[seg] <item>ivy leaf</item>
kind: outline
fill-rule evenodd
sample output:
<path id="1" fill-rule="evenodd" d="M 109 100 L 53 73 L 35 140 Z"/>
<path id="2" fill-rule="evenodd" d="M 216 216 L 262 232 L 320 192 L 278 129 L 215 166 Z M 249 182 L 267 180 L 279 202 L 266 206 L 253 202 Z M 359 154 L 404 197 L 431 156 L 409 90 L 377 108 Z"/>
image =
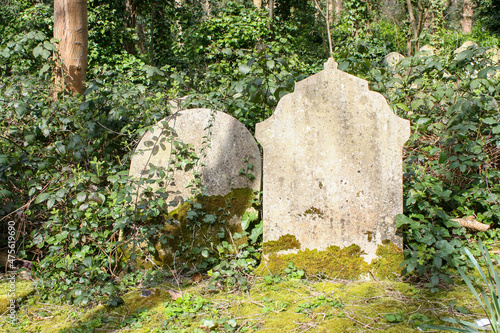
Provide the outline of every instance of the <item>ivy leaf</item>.
<path id="1" fill-rule="evenodd" d="M 252 242 L 253 243 L 257 242 L 257 240 L 263 233 L 263 222 L 261 221 L 260 223 L 255 226 L 252 230 L 251 235 L 248 237 Z"/>
<path id="2" fill-rule="evenodd" d="M 242 230 L 247 230 L 251 222 L 257 219 L 258 217 L 258 213 L 257 211 L 253 211 L 251 212 L 245 211 L 245 212 L 242 218 L 241 219 Z"/>
<path id="3" fill-rule="evenodd" d="M 51 195 L 50 193 L 40 193 L 42 194 L 38 195 L 35 201 L 35 205 L 36 204 L 40 203 L 48 199 Z"/>
<path id="4" fill-rule="evenodd" d="M 34 48 L 32 52 L 34 57 L 36 58 L 37 57 L 41 55 L 43 51 L 43 48 L 41 44 L 38 45 Z"/>
<path id="5" fill-rule="evenodd" d="M 240 73 L 241 73 L 245 75 L 247 74 L 251 71 L 251 67 L 245 64 L 241 64 L 238 69 Z"/>

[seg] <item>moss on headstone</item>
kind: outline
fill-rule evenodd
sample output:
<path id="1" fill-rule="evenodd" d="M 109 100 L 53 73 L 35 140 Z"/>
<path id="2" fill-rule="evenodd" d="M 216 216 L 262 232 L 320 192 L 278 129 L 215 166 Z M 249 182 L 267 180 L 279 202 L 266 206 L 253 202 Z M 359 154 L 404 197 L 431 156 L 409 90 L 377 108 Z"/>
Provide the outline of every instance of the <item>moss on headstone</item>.
<path id="1" fill-rule="evenodd" d="M 254 197 L 253 191 L 247 187 L 233 190 L 225 196 L 198 196 L 182 204 L 166 216 L 163 221 L 164 227 L 162 234 L 155 237 L 154 241 L 156 252 L 155 260 L 158 265 L 171 267 L 174 262 L 178 265 L 187 264 L 199 264 L 203 259 L 202 250 L 213 250 L 223 241 L 233 242 L 232 235 L 242 232 L 240 220 L 246 210 L 251 209 L 251 201 Z M 241 244 L 245 239 L 234 240 L 236 245 Z"/>
<path id="2" fill-rule="evenodd" d="M 301 250 L 296 253 L 280 255 L 274 254 L 269 254 L 267 259 L 255 271 L 257 275 L 278 274 L 282 273 L 289 263 L 293 262 L 296 268 L 303 270 L 309 275 L 321 275 L 332 278 L 349 279 L 354 279 L 367 272 L 369 267 L 362 257 L 362 252 L 359 246 L 353 245 L 342 249 L 336 246 L 331 246 L 323 251 L 305 249 Z"/>
<path id="3" fill-rule="evenodd" d="M 263 245 L 263 252 L 271 254 L 276 253 L 280 251 L 299 249 L 300 249 L 301 245 L 299 241 L 297 240 L 295 236 L 291 235 L 282 235 L 277 241 L 273 241 L 265 242 Z"/>
<path id="4" fill-rule="evenodd" d="M 255 270 L 256 275 L 263 276 L 270 274 L 276 275 L 284 272 L 291 261 L 297 269 L 304 270 L 308 276 L 317 275 L 329 278 L 347 279 L 348 280 L 358 279 L 367 273 L 378 279 L 388 279 L 400 276 L 401 270 L 399 267 L 403 259 L 403 252 L 396 245 L 388 241 L 378 246 L 377 253 L 377 257 L 369 264 L 364 260 L 363 256 L 364 252 L 356 244 L 342 249 L 336 246 L 331 246 L 323 251 L 305 249 L 290 253 L 278 254 L 279 251 L 291 250 L 300 248 L 300 243 L 294 236 L 290 235 L 280 237 L 279 241 L 273 241 L 264 243 L 263 247 L 266 254 L 264 259 L 260 266 Z"/>

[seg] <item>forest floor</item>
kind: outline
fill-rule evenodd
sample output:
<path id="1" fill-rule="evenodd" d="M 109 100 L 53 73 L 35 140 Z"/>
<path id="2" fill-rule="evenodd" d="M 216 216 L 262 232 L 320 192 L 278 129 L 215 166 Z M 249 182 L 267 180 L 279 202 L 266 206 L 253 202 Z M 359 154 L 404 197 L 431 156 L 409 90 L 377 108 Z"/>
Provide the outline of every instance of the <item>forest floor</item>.
<path id="1" fill-rule="evenodd" d="M 16 296 L 19 302 L 16 326 L 11 325 L 6 308 L 8 304 L 8 284 L 4 278 L 0 284 L 0 332 L 152 332 L 363 332 L 370 331 L 393 332 L 411 332 L 432 331 L 419 327 L 425 324 L 444 324 L 439 318 L 456 317 L 469 321 L 485 317 L 466 285 L 459 281 L 456 285 L 443 286 L 438 292 L 431 293 L 429 289 L 407 281 L 360 281 L 330 280 L 310 278 L 304 279 L 290 279 L 286 277 L 268 278 L 252 278 L 248 291 L 232 290 L 212 292 L 207 289 L 207 281 L 195 282 L 187 279 L 182 285 L 162 284 L 148 290 L 152 293 L 144 298 L 142 289 L 132 290 L 120 297 L 125 303 L 115 307 L 99 303 L 88 307 L 46 303 L 39 300 L 33 282 L 19 279 L 16 284 Z"/>

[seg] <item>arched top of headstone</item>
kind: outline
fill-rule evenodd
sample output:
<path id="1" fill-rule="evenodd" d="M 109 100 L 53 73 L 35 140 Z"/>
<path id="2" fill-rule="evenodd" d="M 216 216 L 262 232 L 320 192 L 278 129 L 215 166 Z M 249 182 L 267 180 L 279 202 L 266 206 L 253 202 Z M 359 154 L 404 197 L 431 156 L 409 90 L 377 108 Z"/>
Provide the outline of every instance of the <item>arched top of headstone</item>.
<path id="1" fill-rule="evenodd" d="M 196 173 L 201 174 L 202 183 L 204 194 L 224 196 L 234 189 L 243 188 L 249 188 L 253 190 L 260 190 L 261 172 L 261 161 L 260 152 L 253 136 L 241 122 L 226 113 L 204 109 L 189 109 L 177 112 L 161 121 L 149 131 L 145 133 L 136 149 L 136 153 L 131 160 L 130 175 L 135 178 L 155 178 L 157 173 L 150 172 L 152 165 L 156 168 L 162 168 L 170 180 L 164 184 L 168 192 L 177 197 L 185 198 L 192 196 L 191 188 L 185 187 L 192 181 Z"/>
<path id="2" fill-rule="evenodd" d="M 331 58 L 325 65 L 325 69 L 297 83 L 294 92 L 282 97 L 272 117 L 256 125 L 256 137 L 263 147 L 264 155 L 264 199 L 263 204 L 264 242 L 277 241 L 281 236 L 294 235 L 301 245 L 301 249 L 314 249 L 323 250 L 333 245 L 343 247 L 355 244 L 365 251 L 367 260 L 374 259 L 377 247 L 387 240 L 402 247 L 402 240 L 396 233 L 394 218 L 398 213 L 402 213 L 402 148 L 410 134 L 409 121 L 394 115 L 383 95 L 369 90 L 368 82 L 339 70 Z"/>

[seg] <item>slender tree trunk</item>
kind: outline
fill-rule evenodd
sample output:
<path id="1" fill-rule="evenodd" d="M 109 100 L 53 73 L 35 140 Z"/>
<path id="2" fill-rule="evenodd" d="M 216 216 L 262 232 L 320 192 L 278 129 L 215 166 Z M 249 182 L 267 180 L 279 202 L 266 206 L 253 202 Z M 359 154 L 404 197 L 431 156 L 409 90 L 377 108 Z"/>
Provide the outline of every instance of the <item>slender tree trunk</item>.
<path id="1" fill-rule="evenodd" d="M 462 27 L 462 32 L 465 33 L 470 33 L 472 32 L 473 22 L 473 4 L 471 0 L 464 0 L 463 7 L 462 19 L 461 23 Z"/>
<path id="2" fill-rule="evenodd" d="M 64 89 L 81 94 L 85 91 L 85 80 L 87 68 L 88 54 L 88 32 L 87 9 L 87 0 L 54 0 L 54 37 L 60 41 L 58 46 L 59 56 L 56 67 L 55 88 L 56 93 Z"/>
<path id="3" fill-rule="evenodd" d="M 153 9 L 151 12 L 151 17 L 150 36 L 150 61 L 152 66 L 155 66 L 154 47 L 154 36 L 155 38 L 154 34 L 155 26 L 154 27 L 155 21 L 155 9 L 153 5 Z"/>
<path id="4" fill-rule="evenodd" d="M 269 0 L 269 20 L 270 18 L 269 28 L 272 29 L 273 14 L 274 10 L 275 1 L 273 0 Z"/>
<path id="5" fill-rule="evenodd" d="M 335 0 L 335 23 L 338 23 L 342 9 L 342 0 Z"/>
<path id="6" fill-rule="evenodd" d="M 412 29 L 414 43 L 410 40 L 408 40 L 408 55 L 414 54 L 413 53 L 413 49 L 412 51 L 413 48 L 415 53 L 418 49 L 418 48 L 419 27 L 414 15 L 413 6 L 411 0 L 407 0 L 407 9 Z"/>
<path id="7" fill-rule="evenodd" d="M 146 52 L 146 44 L 147 44 L 145 31 L 144 24 L 140 19 L 139 22 L 137 24 L 137 28 L 138 40 L 137 44 L 140 54 L 145 54 Z"/>
<path id="8" fill-rule="evenodd" d="M 212 16 L 211 14 L 211 10 L 212 8 L 211 7 L 210 0 L 205 0 L 204 4 L 203 7 L 204 5 L 204 10 L 206 17 L 210 17 Z"/>
<path id="9" fill-rule="evenodd" d="M 129 29 L 136 29 L 137 21 L 137 4 L 135 0 L 126 0 L 125 2 L 126 14 L 127 15 L 125 23 L 125 27 Z M 125 44 L 125 50 L 130 54 L 135 54 L 135 43 L 132 41 L 127 41 Z"/>
<path id="10" fill-rule="evenodd" d="M 329 18 L 329 23 L 332 24 L 334 23 L 334 19 L 336 18 L 334 6 L 335 4 L 335 0 L 331 0 L 327 1 L 327 10 Z"/>

